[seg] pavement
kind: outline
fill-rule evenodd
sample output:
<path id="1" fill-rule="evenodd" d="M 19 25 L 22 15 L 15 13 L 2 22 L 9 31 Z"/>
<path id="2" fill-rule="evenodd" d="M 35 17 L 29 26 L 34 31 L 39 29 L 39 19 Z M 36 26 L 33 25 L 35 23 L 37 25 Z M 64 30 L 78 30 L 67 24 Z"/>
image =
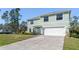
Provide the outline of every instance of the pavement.
<path id="1" fill-rule="evenodd" d="M 25 40 L 14 43 L 0 47 L 0 50 L 63 50 L 64 40 L 64 36 L 47 36 L 42 35 L 38 36 Z"/>

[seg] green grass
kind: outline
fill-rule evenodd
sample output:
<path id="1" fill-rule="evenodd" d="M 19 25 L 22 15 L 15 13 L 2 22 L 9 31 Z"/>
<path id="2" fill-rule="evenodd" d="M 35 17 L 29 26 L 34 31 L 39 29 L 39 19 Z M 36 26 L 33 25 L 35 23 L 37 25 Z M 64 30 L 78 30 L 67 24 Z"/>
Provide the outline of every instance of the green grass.
<path id="1" fill-rule="evenodd" d="M 79 50 L 79 38 L 67 37 L 66 36 L 64 43 L 64 50 Z"/>
<path id="2" fill-rule="evenodd" d="M 33 37 L 33 35 L 28 35 L 16 34 L 0 34 L 0 46 L 6 45 L 12 43 L 19 41 L 20 41 Z"/>

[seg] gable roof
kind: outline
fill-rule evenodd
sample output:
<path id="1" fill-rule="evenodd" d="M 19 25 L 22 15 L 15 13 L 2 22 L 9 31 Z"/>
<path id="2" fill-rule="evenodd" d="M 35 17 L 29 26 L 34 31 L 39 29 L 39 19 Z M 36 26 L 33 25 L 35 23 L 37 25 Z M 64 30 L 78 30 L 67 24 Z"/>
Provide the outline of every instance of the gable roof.
<path id="1" fill-rule="evenodd" d="M 54 15 L 62 13 L 71 13 L 71 10 L 63 10 L 65 11 L 60 11 L 52 12 L 45 14 L 35 17 L 34 17 L 30 19 L 28 19 L 28 21 L 37 20 L 41 19 L 39 18 L 41 17 Z"/>

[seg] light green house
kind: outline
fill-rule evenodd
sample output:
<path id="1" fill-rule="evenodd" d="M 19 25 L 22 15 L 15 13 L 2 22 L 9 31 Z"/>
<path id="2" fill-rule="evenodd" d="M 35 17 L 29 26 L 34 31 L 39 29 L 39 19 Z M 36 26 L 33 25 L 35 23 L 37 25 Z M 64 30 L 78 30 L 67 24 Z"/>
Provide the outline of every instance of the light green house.
<path id="1" fill-rule="evenodd" d="M 59 35 L 57 36 L 67 35 L 65 34 L 69 31 L 70 23 L 70 19 L 71 11 L 70 10 L 67 10 L 63 11 L 53 12 L 39 16 L 33 18 L 28 20 L 27 25 L 27 30 L 28 32 L 32 32 L 37 34 L 50 35 L 57 35 L 55 36 Z"/>

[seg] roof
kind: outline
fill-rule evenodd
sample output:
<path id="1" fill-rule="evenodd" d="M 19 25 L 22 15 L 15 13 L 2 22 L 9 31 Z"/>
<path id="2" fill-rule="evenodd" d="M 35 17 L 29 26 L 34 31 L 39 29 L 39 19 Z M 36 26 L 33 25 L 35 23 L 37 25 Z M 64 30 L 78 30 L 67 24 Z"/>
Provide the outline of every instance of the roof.
<path id="1" fill-rule="evenodd" d="M 65 10 L 63 11 L 58 11 L 52 12 L 45 14 L 35 17 L 34 17 L 30 19 L 28 19 L 28 21 L 37 20 L 41 18 L 39 17 L 49 16 L 62 13 L 70 13 L 72 11 L 70 10 Z"/>
<path id="2" fill-rule="evenodd" d="M 27 20 L 29 21 L 36 20 L 40 19 L 40 16 L 36 16 L 38 17 L 34 17 L 30 19 Z"/>

